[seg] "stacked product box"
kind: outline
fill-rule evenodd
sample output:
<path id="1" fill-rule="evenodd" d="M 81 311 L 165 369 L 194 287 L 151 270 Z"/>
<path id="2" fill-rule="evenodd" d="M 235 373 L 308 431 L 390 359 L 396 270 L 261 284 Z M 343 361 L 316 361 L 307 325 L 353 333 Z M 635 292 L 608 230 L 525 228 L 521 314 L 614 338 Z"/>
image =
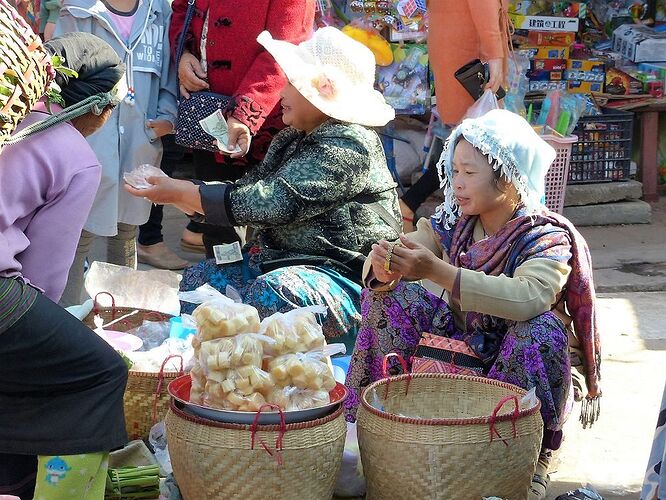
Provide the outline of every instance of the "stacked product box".
<path id="1" fill-rule="evenodd" d="M 564 76 L 567 61 L 570 55 L 570 48 L 573 38 L 572 33 L 530 32 L 528 36 L 528 44 L 522 46 L 520 51 L 527 55 L 530 60 L 530 69 L 527 74 L 529 81 L 529 91 L 538 91 L 545 92 L 551 90 L 565 90 L 567 85 Z"/>
<path id="2" fill-rule="evenodd" d="M 564 78 L 567 82 L 567 88 L 569 92 L 576 93 L 580 93 L 603 92 L 606 76 L 606 64 L 603 60 L 593 59 L 582 60 L 580 59 L 569 59 L 567 62 L 567 68 L 564 73 Z"/>

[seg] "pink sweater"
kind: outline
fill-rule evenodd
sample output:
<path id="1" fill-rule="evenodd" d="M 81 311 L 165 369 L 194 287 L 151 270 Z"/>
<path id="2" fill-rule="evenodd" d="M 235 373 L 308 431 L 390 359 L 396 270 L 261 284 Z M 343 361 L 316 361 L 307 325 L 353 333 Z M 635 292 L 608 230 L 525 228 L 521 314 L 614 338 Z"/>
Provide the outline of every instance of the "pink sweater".
<path id="1" fill-rule="evenodd" d="M 84 137 L 70 123 L 63 123 L 10 146 L 3 146 L 0 150 L 0 277 L 22 276 L 36 286 L 42 289 L 51 300 L 58 301 L 66 284 L 68 272 L 72 263 L 81 232 L 93 202 L 100 181 L 101 169 L 93 152 Z M 19 129 L 46 118 L 46 108 L 39 102 L 34 111 L 19 124 Z M 52 106 L 54 112 L 59 111 L 56 106 Z"/>

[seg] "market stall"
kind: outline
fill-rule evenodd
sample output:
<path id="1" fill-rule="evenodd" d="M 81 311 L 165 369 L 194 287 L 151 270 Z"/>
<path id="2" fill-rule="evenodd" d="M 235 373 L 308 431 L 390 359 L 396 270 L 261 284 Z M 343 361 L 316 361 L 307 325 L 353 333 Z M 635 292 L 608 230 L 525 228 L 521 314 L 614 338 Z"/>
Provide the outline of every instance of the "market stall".
<path id="1" fill-rule="evenodd" d="M 657 148 L 658 114 L 662 112 L 666 79 L 666 36 L 660 26 L 665 19 L 666 3 L 661 0 L 590 1 L 586 2 L 526 1 L 511 0 L 508 5 L 509 16 L 514 28 L 512 59 L 507 84 L 506 107 L 525 116 L 536 126 L 548 125 L 546 132 L 575 135 L 580 139 L 572 144 L 570 167 L 566 176 L 568 183 L 590 183 L 628 180 L 638 175 L 644 186 L 644 200 L 655 201 L 663 181 L 664 160 Z M 425 3 L 413 0 L 389 1 L 327 1 L 320 1 L 319 23 L 344 26 L 347 33 L 366 44 L 375 52 L 379 67 L 376 84 L 401 116 L 409 115 L 428 125 L 423 138 L 423 160 L 430 147 L 437 114 L 435 85 L 427 70 L 428 56 L 426 41 L 428 26 Z M 400 147 L 401 133 L 394 125 L 385 130 L 389 164 L 400 184 L 409 184 L 410 176 L 403 173 L 402 164 L 395 165 L 395 148 Z M 639 144 L 638 173 L 631 168 L 634 141 Z M 548 107 L 546 115 L 540 112 L 545 101 Z M 561 206 L 550 204 L 551 208 L 561 211 Z M 634 119 L 640 120 L 640 127 L 634 127 Z"/>

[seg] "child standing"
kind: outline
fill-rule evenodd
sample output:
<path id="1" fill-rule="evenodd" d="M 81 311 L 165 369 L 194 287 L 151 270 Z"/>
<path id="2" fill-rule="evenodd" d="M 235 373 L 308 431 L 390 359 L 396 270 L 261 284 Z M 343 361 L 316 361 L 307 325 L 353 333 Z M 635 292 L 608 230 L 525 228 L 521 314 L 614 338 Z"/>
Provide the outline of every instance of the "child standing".
<path id="1" fill-rule="evenodd" d="M 168 32 L 171 10 L 168 0 L 65 0 L 55 30 L 55 35 L 74 31 L 91 33 L 108 42 L 124 61 L 127 67 L 126 77 L 128 88 L 127 98 L 117 107 L 104 127 L 88 139 L 103 168 L 102 179 L 92 210 L 83 231 L 61 304 L 66 305 L 80 303 L 83 280 L 83 266 L 95 236 L 107 237 L 108 247 L 107 262 L 136 268 L 136 228 L 148 220 L 151 205 L 147 200 L 131 196 L 121 188 L 123 174 L 143 164 L 160 165 L 162 154 L 161 136 L 172 133 L 177 110 L 176 97 L 176 76 L 171 67 Z"/>

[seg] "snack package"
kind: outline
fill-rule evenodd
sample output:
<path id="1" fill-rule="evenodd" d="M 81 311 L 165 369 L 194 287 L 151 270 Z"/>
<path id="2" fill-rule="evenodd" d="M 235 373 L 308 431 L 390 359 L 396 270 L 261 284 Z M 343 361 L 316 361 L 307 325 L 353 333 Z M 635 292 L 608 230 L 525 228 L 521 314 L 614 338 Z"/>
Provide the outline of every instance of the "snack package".
<path id="1" fill-rule="evenodd" d="M 261 367 L 263 356 L 263 348 L 262 341 L 255 335 L 245 334 L 241 334 L 232 337 L 216 339 L 202 342 L 197 351 L 199 363 L 208 377 L 211 372 L 218 372 L 243 366 L 252 366 Z"/>
<path id="2" fill-rule="evenodd" d="M 330 396 L 328 392 L 323 390 L 299 389 L 292 386 L 288 386 L 283 388 L 274 388 L 267 398 L 268 403 L 276 404 L 281 407 L 284 411 L 293 411 L 302 410 L 322 406 L 330 403 Z"/>
<path id="3" fill-rule="evenodd" d="M 328 392 L 335 388 L 336 383 L 328 355 L 333 349 L 345 350 L 343 344 L 333 344 L 320 349 L 304 353 L 286 354 L 275 358 L 268 363 L 268 370 L 275 380 L 276 385 L 283 388 L 288 386 L 292 386 L 301 389 L 324 390 Z"/>
<path id="4" fill-rule="evenodd" d="M 202 342 L 219 338 L 232 336 L 243 333 L 257 333 L 259 329 L 259 315 L 257 309 L 247 304 L 238 303 L 224 295 L 210 285 L 206 284 L 192 291 L 178 293 L 178 297 L 181 301 L 200 304 L 194 311 L 192 315 L 197 326 L 197 334 L 192 342 L 196 349 Z"/>
<path id="5" fill-rule="evenodd" d="M 248 365 L 237 369 L 224 372 L 211 372 L 207 374 L 203 397 L 203 404 L 210 407 L 244 411 L 257 411 L 261 405 L 266 403 L 265 396 L 271 393 L 274 388 L 274 381 L 271 375 L 257 367 Z"/>
<path id="6" fill-rule="evenodd" d="M 203 404 L 204 395 L 206 383 L 206 378 L 203 370 L 198 361 L 196 361 L 190 372 L 191 379 L 190 402 L 198 404 Z"/>
<path id="7" fill-rule="evenodd" d="M 289 353 L 305 352 L 324 347 L 326 343 L 322 329 L 316 319 L 315 314 L 326 314 L 327 310 L 324 306 L 312 306 L 308 307 L 295 309 L 286 313 L 275 313 L 261 322 L 259 333 L 274 340 L 272 345 L 264 345 L 266 354 L 274 357 Z"/>
<path id="8" fill-rule="evenodd" d="M 197 334 L 195 338 L 200 342 L 247 333 L 258 333 L 260 324 L 258 311 L 253 306 L 235 303 L 229 299 L 224 300 L 216 299 L 202 304 L 194 310 L 193 315 L 197 325 Z"/>
<path id="9" fill-rule="evenodd" d="M 143 164 L 131 171 L 123 173 L 123 178 L 127 184 L 137 189 L 147 189 L 153 186 L 149 182 L 148 184 L 147 178 L 152 177 L 168 177 L 161 169 L 148 164 Z"/>

